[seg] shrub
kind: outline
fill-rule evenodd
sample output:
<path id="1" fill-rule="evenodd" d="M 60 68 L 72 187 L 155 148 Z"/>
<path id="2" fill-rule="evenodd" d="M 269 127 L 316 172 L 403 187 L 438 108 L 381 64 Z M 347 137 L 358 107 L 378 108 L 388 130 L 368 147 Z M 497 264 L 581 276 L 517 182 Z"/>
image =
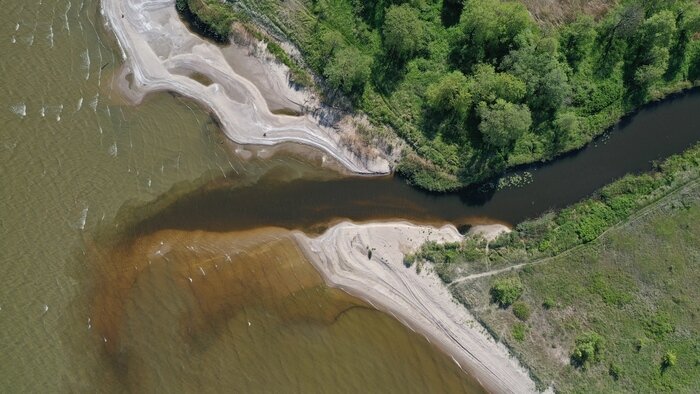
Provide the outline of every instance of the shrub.
<path id="1" fill-rule="evenodd" d="M 510 277 L 496 280 L 490 290 L 491 295 L 494 301 L 504 308 L 509 306 L 512 304 L 522 295 L 523 287 L 522 283 L 518 277 Z"/>
<path id="2" fill-rule="evenodd" d="M 550 309 L 555 307 L 556 306 L 556 302 L 553 298 L 549 297 L 547 297 L 542 304 L 542 306 L 546 309 Z"/>
<path id="3" fill-rule="evenodd" d="M 404 265 L 406 268 L 410 268 L 415 262 L 416 258 L 416 255 L 412 254 L 407 254 L 406 256 L 405 254 L 403 261 Z"/>
<path id="4" fill-rule="evenodd" d="M 609 371 L 608 369 L 609 374 L 614 380 L 618 380 L 620 378 L 621 374 L 621 367 L 617 364 L 613 362 L 609 364 Z"/>
<path id="5" fill-rule="evenodd" d="M 523 321 L 525 321 L 529 319 L 531 312 L 529 307 L 527 303 L 520 301 L 518 301 L 513 304 L 512 309 L 514 315 L 519 319 Z"/>
<path id="6" fill-rule="evenodd" d="M 518 322 L 516 322 L 511 328 L 511 334 L 513 338 L 519 342 L 520 342 L 524 341 L 526 332 L 527 331 L 527 327 L 524 323 Z"/>
<path id="7" fill-rule="evenodd" d="M 574 348 L 571 357 L 572 362 L 576 367 L 587 368 L 592 363 L 600 361 L 604 345 L 604 338 L 595 332 L 591 332 L 580 335 L 576 340 Z"/>
<path id="8" fill-rule="evenodd" d="M 675 366 L 677 362 L 677 357 L 675 353 L 671 351 L 667 351 L 662 358 L 661 365 L 663 369 L 666 369 Z"/>
<path id="9" fill-rule="evenodd" d="M 645 323 L 647 332 L 654 338 L 657 340 L 661 340 L 665 338 L 667 334 L 671 333 L 675 331 L 675 327 L 670 320 L 669 316 L 665 314 L 659 314 L 652 317 Z"/>

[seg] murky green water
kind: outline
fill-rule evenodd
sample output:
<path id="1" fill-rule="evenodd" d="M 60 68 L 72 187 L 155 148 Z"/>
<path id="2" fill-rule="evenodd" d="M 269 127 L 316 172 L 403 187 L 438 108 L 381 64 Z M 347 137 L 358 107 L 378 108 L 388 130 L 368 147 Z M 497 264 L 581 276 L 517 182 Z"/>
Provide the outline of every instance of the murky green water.
<path id="1" fill-rule="evenodd" d="M 137 108 L 122 104 L 113 93 L 112 76 L 120 62 L 109 35 L 103 35 L 96 0 L 15 0 L 3 3 L 0 27 L 0 87 L 0 177 L 2 204 L 0 208 L 0 345 L 4 360 L 0 365 L 0 388 L 2 392 L 245 391 L 424 391 L 430 388 L 442 391 L 479 390 L 446 356 L 394 320 L 337 291 L 326 288 L 290 242 L 281 236 L 261 246 L 259 242 L 274 233 L 246 233 L 159 232 L 128 246 L 95 239 L 95 233 L 110 234 L 117 211 L 127 202 L 154 200 L 180 182 L 237 173 L 242 184 L 283 167 L 287 176 L 332 176 L 295 157 L 278 155 L 270 159 L 245 161 L 231 152 L 237 148 L 226 142 L 207 115 L 186 101 L 164 94 L 153 96 Z M 165 238 L 173 248 L 172 255 L 155 258 L 150 254 Z M 226 254 L 240 254 L 227 266 Z"/>

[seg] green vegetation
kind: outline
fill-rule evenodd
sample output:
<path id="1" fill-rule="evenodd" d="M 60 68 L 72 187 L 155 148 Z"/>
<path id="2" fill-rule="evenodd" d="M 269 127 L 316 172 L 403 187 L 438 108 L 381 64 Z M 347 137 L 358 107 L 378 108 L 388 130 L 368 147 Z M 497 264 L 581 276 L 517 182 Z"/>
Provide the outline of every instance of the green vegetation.
<path id="1" fill-rule="evenodd" d="M 646 103 L 694 84 L 700 74 L 700 6 L 693 0 L 663 1 L 621 1 L 597 19 L 585 14 L 559 25 L 538 25 L 521 2 L 494 0 L 412 0 L 408 1 L 308 0 L 289 2 L 240 0 L 243 7 L 257 21 L 287 37 L 301 48 L 305 62 L 317 75 L 325 77 L 331 98 L 336 90 L 346 95 L 357 109 L 366 112 L 375 123 L 391 126 L 410 146 L 396 169 L 412 183 L 431 190 L 446 190 L 481 181 L 515 165 L 550 159 L 561 153 L 579 148 L 631 111 Z M 595 236 L 603 222 L 593 219 L 579 229 L 584 240 Z"/>
<path id="2" fill-rule="evenodd" d="M 493 300 L 503 308 L 507 307 L 514 303 L 521 295 L 523 291 L 523 287 L 519 278 L 515 277 L 508 277 L 510 278 L 499 279 L 495 281 L 490 291 Z"/>
<path id="3" fill-rule="evenodd" d="M 590 198 L 560 211 L 547 213 L 538 218 L 519 223 L 512 232 L 504 235 L 486 245 L 484 240 L 470 239 L 458 244 L 426 244 L 416 254 L 417 258 L 433 263 L 441 278 L 448 283 L 461 276 L 504 267 L 516 263 L 541 260 L 581 247 L 593 241 L 613 227 L 643 213 L 644 208 L 661 202 L 671 192 L 697 180 L 700 173 L 700 144 L 679 155 L 672 156 L 657 167 L 656 172 L 627 176 L 603 188 Z M 632 299 L 631 293 L 637 290 L 631 280 L 620 280 L 612 283 L 606 275 L 588 275 L 587 289 L 599 295 L 606 304 L 620 306 L 628 305 Z M 655 322 L 653 330 L 660 330 Z M 663 320 L 662 315 L 653 318 Z"/>
<path id="4" fill-rule="evenodd" d="M 532 305 L 547 299 L 557 300 L 558 306 L 554 308 L 533 308 L 528 324 L 537 335 L 530 335 L 525 342 L 517 338 L 513 326 L 518 320 L 511 312 L 492 305 L 489 291 L 492 281 L 515 275 L 508 273 L 471 280 L 452 286 L 455 296 L 469 306 L 474 314 L 493 332 L 511 332 L 511 337 L 501 336 L 514 353 L 530 368 L 534 376 L 547 385 L 553 381 L 557 392 L 691 392 L 700 385 L 700 310 L 696 301 L 700 296 L 700 259 L 700 186 L 686 192 L 674 192 L 667 204 L 607 233 L 603 237 L 572 252 L 532 266 L 517 273 L 523 285 L 522 301 Z M 626 303 L 611 302 L 602 295 L 617 292 L 626 294 Z M 602 348 L 590 335 L 593 331 L 605 340 Z M 604 283 L 595 278 L 605 278 Z"/>
<path id="5" fill-rule="evenodd" d="M 527 321 L 529 318 L 531 313 L 529 305 L 527 303 L 520 301 L 516 301 L 518 302 L 513 303 L 512 308 L 513 314 L 519 319 L 523 321 Z"/>
<path id="6" fill-rule="evenodd" d="M 414 255 L 433 264 L 445 280 L 454 281 L 451 288 L 455 297 L 468 307 L 490 332 L 495 333 L 528 368 L 543 388 L 553 382 L 556 392 L 691 392 L 700 385 L 700 309 L 695 301 L 700 298 L 700 197 L 700 145 L 662 163 L 654 173 L 626 177 L 604 188 L 593 197 L 573 206 L 518 225 L 513 232 L 489 243 L 470 240 L 462 244 L 432 245 Z M 492 271 L 487 275 L 467 278 L 463 275 Z M 515 270 L 499 270 L 521 263 Z"/>
<path id="7" fill-rule="evenodd" d="M 583 334 L 576 338 L 575 345 L 571 355 L 572 363 L 577 366 L 585 369 L 592 363 L 600 361 L 604 347 L 604 338 L 595 332 L 589 332 Z"/>
<path id="8" fill-rule="evenodd" d="M 238 18 L 233 9 L 228 5 L 218 0 L 176 0 L 176 8 L 181 15 L 199 32 L 208 37 L 218 42 L 227 42 L 232 31 L 231 30 L 232 25 Z"/>
<path id="9" fill-rule="evenodd" d="M 677 357 L 675 353 L 671 351 L 667 352 L 666 352 L 662 358 L 662 363 L 661 361 L 662 368 L 666 369 L 675 366 L 677 363 Z"/>
<path id="10" fill-rule="evenodd" d="M 521 342 L 525 340 L 525 336 L 527 332 L 527 327 L 524 323 L 520 322 L 515 322 L 511 328 L 511 334 L 513 338 L 517 341 Z"/>

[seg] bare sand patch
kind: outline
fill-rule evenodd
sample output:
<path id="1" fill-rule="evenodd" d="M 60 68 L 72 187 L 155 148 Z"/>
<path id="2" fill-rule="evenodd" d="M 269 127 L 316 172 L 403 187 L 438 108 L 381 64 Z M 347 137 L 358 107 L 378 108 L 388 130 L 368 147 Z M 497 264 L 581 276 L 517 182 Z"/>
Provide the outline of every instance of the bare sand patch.
<path id="1" fill-rule="evenodd" d="M 419 273 L 403 264 L 404 254 L 414 252 L 424 241 L 449 242 L 460 241 L 462 237 L 455 227 L 450 225 L 439 228 L 415 225 L 404 222 L 357 224 L 343 222 L 333 227 L 320 236 L 312 238 L 300 232 L 295 232 L 298 241 L 308 258 L 312 261 L 329 285 L 340 288 L 351 294 L 367 301 L 377 308 L 391 314 L 408 327 L 424 335 L 431 341 L 436 343 L 455 359 L 459 366 L 469 373 L 491 392 L 508 393 L 536 392 L 535 385 L 524 368 L 511 356 L 504 345 L 496 342 L 463 306 L 457 302 L 435 273 L 426 269 Z M 495 226 L 488 227 L 481 233 L 476 225 L 475 233 L 488 234 L 494 232 Z"/>

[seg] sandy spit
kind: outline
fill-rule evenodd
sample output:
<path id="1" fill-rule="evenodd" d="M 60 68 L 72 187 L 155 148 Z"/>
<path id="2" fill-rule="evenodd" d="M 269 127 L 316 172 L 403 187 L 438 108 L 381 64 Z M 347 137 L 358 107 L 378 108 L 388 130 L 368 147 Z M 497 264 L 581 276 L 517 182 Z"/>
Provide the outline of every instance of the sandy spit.
<path id="1" fill-rule="evenodd" d="M 404 222 L 358 224 L 343 222 L 331 228 L 317 238 L 311 238 L 300 232 L 295 232 L 295 236 L 307 256 L 320 272 L 329 285 L 340 288 L 353 295 L 368 301 L 377 308 L 391 314 L 408 327 L 426 336 L 431 342 L 436 343 L 454 359 L 462 368 L 473 376 L 488 390 L 495 393 L 518 393 L 537 392 L 535 385 L 524 368 L 511 356 L 504 345 L 496 342 L 463 306 L 457 303 L 435 273 L 425 269 L 419 274 L 412 268 L 406 268 L 403 263 L 404 254 L 414 252 L 424 241 L 449 242 L 460 241 L 462 237 L 454 226 L 449 225 L 441 228 L 416 225 Z M 490 236 L 508 229 L 504 226 L 496 225 L 482 229 Z M 477 225 L 474 234 L 481 234 Z"/>
<path id="2" fill-rule="evenodd" d="M 300 143 L 318 148 L 333 157 L 348 170 L 360 174 L 388 173 L 390 169 L 388 162 L 382 158 L 362 159 L 340 143 L 340 135 L 335 129 L 323 126 L 311 116 L 292 116 L 272 114 L 263 94 L 254 81 L 246 79 L 227 62 L 221 48 L 191 33 L 180 19 L 175 8 L 175 0 L 101 0 L 101 11 L 107 23 L 117 38 L 125 65 L 120 84 L 127 98 L 138 103 L 147 93 L 159 91 L 172 91 L 195 100 L 212 112 L 219 120 L 226 135 L 238 144 L 274 145 L 284 142 Z M 286 84 L 286 74 L 279 72 L 280 66 L 271 64 L 268 70 L 258 70 L 257 75 L 267 73 L 266 80 L 285 79 L 280 83 L 266 83 L 276 87 L 274 94 L 278 94 L 292 102 L 298 102 L 300 94 Z M 194 73 L 204 75 L 213 82 L 206 86 L 187 75 Z"/>

